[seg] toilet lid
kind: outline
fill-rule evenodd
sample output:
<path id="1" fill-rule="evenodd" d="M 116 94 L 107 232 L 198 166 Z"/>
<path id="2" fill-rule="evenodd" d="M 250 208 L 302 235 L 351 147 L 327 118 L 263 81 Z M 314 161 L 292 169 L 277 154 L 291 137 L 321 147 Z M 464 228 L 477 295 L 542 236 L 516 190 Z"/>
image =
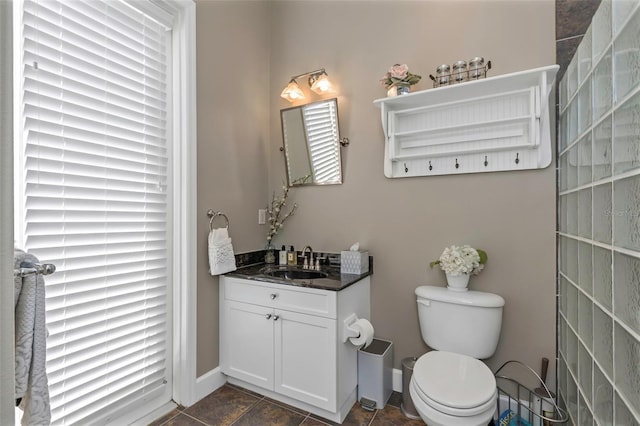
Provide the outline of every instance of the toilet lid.
<path id="1" fill-rule="evenodd" d="M 415 383 L 423 394 L 433 401 L 448 407 L 465 409 L 477 407 L 494 398 L 496 390 L 496 381 L 490 369 L 482 362 L 469 356 L 443 351 L 431 351 L 419 358 L 414 367 Z"/>

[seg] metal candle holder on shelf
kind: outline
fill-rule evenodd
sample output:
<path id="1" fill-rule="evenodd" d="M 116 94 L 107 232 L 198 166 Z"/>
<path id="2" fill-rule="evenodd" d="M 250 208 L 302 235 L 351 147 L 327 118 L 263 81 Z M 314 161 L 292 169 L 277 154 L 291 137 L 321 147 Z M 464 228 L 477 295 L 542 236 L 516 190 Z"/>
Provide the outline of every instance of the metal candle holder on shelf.
<path id="1" fill-rule="evenodd" d="M 433 86 L 434 88 L 485 78 L 487 73 L 491 68 L 491 61 L 484 62 L 484 58 L 480 57 L 476 57 L 468 62 L 460 60 L 451 66 L 444 64 L 440 65 L 436 70 L 436 76 L 430 74 L 429 76 L 433 82 Z"/>

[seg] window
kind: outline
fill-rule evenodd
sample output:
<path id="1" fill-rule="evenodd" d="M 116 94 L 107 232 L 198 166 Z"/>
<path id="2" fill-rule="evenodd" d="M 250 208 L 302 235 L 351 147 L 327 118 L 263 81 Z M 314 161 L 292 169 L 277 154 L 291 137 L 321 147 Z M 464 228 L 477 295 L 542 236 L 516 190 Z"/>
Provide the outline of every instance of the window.
<path id="1" fill-rule="evenodd" d="M 111 418 L 151 400 L 169 400 L 171 396 L 171 375 L 172 215 L 176 190 L 173 186 L 171 82 L 172 31 L 168 14 L 146 2 L 144 12 L 126 1 L 24 0 L 17 97 L 16 190 L 16 236 L 18 245 L 57 267 L 57 272 L 46 279 L 47 327 L 47 361 L 53 424 L 72 424 Z"/>

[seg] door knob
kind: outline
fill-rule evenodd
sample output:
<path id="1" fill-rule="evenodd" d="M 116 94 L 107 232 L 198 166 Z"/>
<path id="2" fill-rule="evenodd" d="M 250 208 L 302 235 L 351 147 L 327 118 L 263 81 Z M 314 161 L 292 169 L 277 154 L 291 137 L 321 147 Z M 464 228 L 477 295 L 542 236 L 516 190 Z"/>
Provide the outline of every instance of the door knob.
<path id="1" fill-rule="evenodd" d="M 270 293 L 270 298 L 273 300 L 277 298 L 277 294 L 273 293 L 271 295 Z"/>
<path id="2" fill-rule="evenodd" d="M 279 315 L 274 315 L 273 318 L 274 321 L 277 321 L 279 319 Z"/>
<path id="3" fill-rule="evenodd" d="M 265 317 L 267 320 L 271 319 L 272 315 L 273 314 L 266 314 Z"/>

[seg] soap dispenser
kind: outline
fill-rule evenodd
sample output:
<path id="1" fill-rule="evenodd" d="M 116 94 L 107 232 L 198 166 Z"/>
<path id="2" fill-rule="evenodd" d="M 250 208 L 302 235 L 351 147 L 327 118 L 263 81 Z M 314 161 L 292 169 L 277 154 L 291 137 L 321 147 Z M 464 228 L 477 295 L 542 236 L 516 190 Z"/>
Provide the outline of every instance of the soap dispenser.
<path id="1" fill-rule="evenodd" d="M 291 251 L 287 252 L 287 263 L 290 265 L 296 265 L 297 263 L 296 253 L 293 245 L 290 246 L 290 250 Z"/>
<path id="2" fill-rule="evenodd" d="M 282 245 L 281 249 L 279 252 L 279 265 L 287 265 L 288 261 L 288 259 L 286 247 L 285 245 Z"/>

